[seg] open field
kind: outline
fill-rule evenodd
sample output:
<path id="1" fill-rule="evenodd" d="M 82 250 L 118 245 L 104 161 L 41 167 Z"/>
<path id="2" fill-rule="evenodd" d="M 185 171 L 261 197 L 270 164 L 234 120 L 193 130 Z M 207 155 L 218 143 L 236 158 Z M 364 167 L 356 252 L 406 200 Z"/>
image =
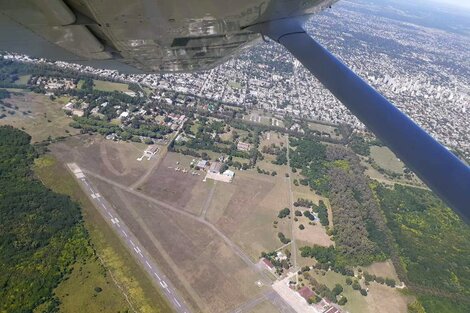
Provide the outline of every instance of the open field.
<path id="1" fill-rule="evenodd" d="M 205 175 L 205 171 L 198 171 L 190 169 L 190 164 L 194 157 L 171 152 L 170 151 L 159 166 L 151 175 L 146 183 L 141 186 L 141 190 L 145 193 L 157 199 L 198 215 L 202 212 L 203 206 L 209 193 L 213 181 L 202 182 Z M 178 167 L 188 171 L 187 173 L 174 170 Z M 201 175 L 192 175 L 191 172 L 196 172 Z"/>
<path id="2" fill-rule="evenodd" d="M 15 81 L 15 84 L 22 85 L 27 85 L 28 82 L 31 77 L 31 75 L 23 75 L 19 76 L 18 80 Z"/>
<path id="3" fill-rule="evenodd" d="M 60 312 L 67 313 L 96 312 L 108 312 L 112 313 L 125 310 L 130 308 L 122 293 L 112 280 L 111 276 L 105 272 L 106 270 L 97 259 L 91 259 L 83 264 L 75 264 L 73 270 L 68 279 L 59 284 L 54 292 L 60 301 Z M 96 291 L 95 288 L 101 288 Z"/>
<path id="4" fill-rule="evenodd" d="M 94 86 L 93 88 L 96 90 L 112 92 L 113 91 L 118 91 L 125 92 L 130 91 L 127 84 L 107 81 L 97 80 L 93 80 Z"/>
<path id="5" fill-rule="evenodd" d="M 277 218 L 278 212 L 282 209 L 289 206 L 288 187 L 286 178 L 279 175 L 275 177 L 259 174 L 251 170 L 249 171 L 237 171 L 234 181 L 230 184 L 217 184 L 212 201 L 207 212 L 207 219 L 215 225 L 236 242 L 253 260 L 257 260 L 263 251 L 271 251 L 283 246 L 276 235 L 279 231 L 290 237 L 290 219 L 286 218 L 282 219 Z M 273 221 L 278 221 L 277 228 L 273 227 Z"/>
<path id="6" fill-rule="evenodd" d="M 64 166 L 52 156 L 47 156 L 37 160 L 35 168 L 35 173 L 45 185 L 57 192 L 68 195 L 81 206 L 85 225 L 90 237 L 93 246 L 100 258 L 100 265 L 97 259 L 90 260 L 82 269 L 78 268 L 73 271 L 71 277 L 57 288 L 56 292 L 62 301 L 61 312 L 118 312 L 118 305 L 127 304 L 120 310 L 131 307 L 143 313 L 158 312 L 171 312 L 169 306 L 128 251 L 94 207 L 87 196 L 82 191 L 75 179 Z M 99 296 L 95 297 L 90 293 L 97 286 L 103 289 Z M 95 310 L 98 305 L 104 305 L 99 310 Z M 108 303 L 112 297 L 113 305 Z M 103 266 L 107 272 L 103 272 Z"/>
<path id="7" fill-rule="evenodd" d="M 336 130 L 337 128 L 332 126 L 319 123 L 311 122 L 309 123 L 308 124 L 310 129 L 318 131 L 329 134 L 333 139 L 341 139 L 342 136 L 338 134 L 338 136 L 335 132 L 335 128 Z"/>
<path id="8" fill-rule="evenodd" d="M 238 244 L 253 260 L 257 260 L 262 251 L 271 251 L 282 245 L 277 237 L 279 231 L 289 234 L 291 229 L 287 218 L 278 222 L 277 228 L 273 228 L 273 223 L 277 218 L 278 211 L 288 206 L 288 195 L 287 182 L 283 174 L 275 177 L 257 174 L 255 170 L 243 171 L 236 171 L 236 177 L 232 183 L 214 182 L 210 180 L 203 182 L 204 172 L 200 170 L 201 175 L 192 175 L 189 165 L 193 157 L 175 153 L 169 153 L 158 168 L 141 188 L 143 192 L 157 199 L 198 216 L 204 213 L 205 217 Z M 176 166 L 189 170 L 189 172 L 175 171 Z"/>
<path id="9" fill-rule="evenodd" d="M 308 246 L 318 245 L 327 247 L 335 244 L 327 234 L 324 226 L 323 226 L 318 222 L 313 225 L 309 225 L 310 220 L 303 216 L 298 218 L 299 221 L 295 222 L 294 233 L 295 238 L 303 242 L 303 245 L 310 245 Z M 305 229 L 301 230 L 297 227 L 301 224 L 304 225 Z"/>
<path id="10" fill-rule="evenodd" d="M 244 116 L 243 117 L 244 120 L 249 122 L 258 123 L 264 125 L 271 126 L 284 127 L 284 125 L 283 121 L 272 116 L 272 114 L 263 112 L 262 110 L 253 110 L 248 114 Z"/>
<path id="11" fill-rule="evenodd" d="M 371 156 L 378 165 L 384 169 L 398 173 L 403 173 L 404 164 L 399 160 L 391 150 L 386 147 L 373 146 L 370 148 Z"/>
<path id="12" fill-rule="evenodd" d="M 0 119 L 0 125 L 11 125 L 15 127 L 23 129 L 32 136 L 32 143 L 46 140 L 49 136 L 53 137 L 66 136 L 76 134 L 80 131 L 69 126 L 71 119 L 63 112 L 62 108 L 69 98 L 59 98 L 53 101 L 44 95 L 31 92 L 18 91 L 18 95 L 12 95 L 11 98 L 2 100 L 5 102 L 18 107 L 13 115 L 6 113 L 7 117 Z M 11 108 L 5 108 L 7 111 Z M 0 105 L 0 108 L 4 107 Z"/>
<path id="13" fill-rule="evenodd" d="M 398 285 L 400 281 L 396 272 L 393 264 L 390 260 L 386 260 L 388 261 L 374 263 L 366 267 L 362 267 L 363 271 L 366 271 L 373 275 L 380 276 L 386 278 L 390 278 L 394 279 Z"/>
<path id="14" fill-rule="evenodd" d="M 343 295 L 347 297 L 348 301 L 344 308 L 346 310 L 351 313 L 371 313 L 375 312 L 386 313 L 407 313 L 407 305 L 413 298 L 405 296 L 396 289 L 373 282 L 368 286 L 369 292 L 367 296 L 362 296 L 359 292 L 353 289 L 345 283 L 345 276 L 328 270 L 325 275 L 316 274 L 314 270 L 309 273 L 319 281 L 331 289 L 338 283 L 344 287 Z"/>
<path id="15" fill-rule="evenodd" d="M 204 312 L 223 312 L 234 308 L 262 291 L 255 283 L 260 277 L 236 255 L 224 241 L 210 228 L 196 219 L 183 214 L 171 211 L 154 203 L 118 188 L 111 186 L 97 178 L 91 180 L 104 197 L 112 203 L 121 218 L 138 238 L 140 242 L 158 263 L 177 289 L 192 306 Z"/>
<path id="16" fill-rule="evenodd" d="M 63 142 L 57 143 L 50 147 L 51 151 L 64 163 L 68 163 L 75 162 L 80 166 L 99 174 L 129 186 L 138 180 L 158 161 L 158 157 L 154 156 L 150 161 L 145 158 L 141 161 L 137 161 L 137 158 L 141 157 L 146 145 L 138 143 L 118 142 L 105 139 L 98 135 L 94 136 L 84 135 L 70 138 Z M 160 149 L 158 156 L 162 153 L 163 149 Z"/>

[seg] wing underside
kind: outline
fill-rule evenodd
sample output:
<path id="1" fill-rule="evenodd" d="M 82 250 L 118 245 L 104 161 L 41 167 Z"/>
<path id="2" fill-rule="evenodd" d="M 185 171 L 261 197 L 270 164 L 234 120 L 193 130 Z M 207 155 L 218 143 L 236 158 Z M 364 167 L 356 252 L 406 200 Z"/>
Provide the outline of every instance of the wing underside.
<path id="1" fill-rule="evenodd" d="M 65 61 L 134 73 L 149 72 L 184 72 L 209 69 L 223 62 L 257 41 L 261 37 L 246 27 L 270 20 L 315 13 L 331 5 L 335 0 L 273 0 L 269 1 L 255 0 L 201 0 L 195 1 L 179 0 L 23 0 L 0 0 L 0 50 L 25 54 L 34 57 Z"/>

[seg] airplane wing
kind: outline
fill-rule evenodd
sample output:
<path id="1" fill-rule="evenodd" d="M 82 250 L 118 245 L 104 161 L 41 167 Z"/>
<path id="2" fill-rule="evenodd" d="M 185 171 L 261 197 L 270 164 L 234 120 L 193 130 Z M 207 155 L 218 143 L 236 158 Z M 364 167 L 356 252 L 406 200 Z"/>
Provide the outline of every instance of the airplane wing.
<path id="1" fill-rule="evenodd" d="M 256 42 L 261 36 L 246 27 L 273 19 L 278 19 L 315 13 L 331 5 L 335 0 L 247 0 L 225 1 L 203 0 L 194 1 L 180 0 L 0 0 L 0 49 L 28 55 L 32 57 L 66 61 L 103 68 L 115 69 L 127 73 L 164 72 L 184 72 L 209 69 L 222 63 L 235 54 Z"/>

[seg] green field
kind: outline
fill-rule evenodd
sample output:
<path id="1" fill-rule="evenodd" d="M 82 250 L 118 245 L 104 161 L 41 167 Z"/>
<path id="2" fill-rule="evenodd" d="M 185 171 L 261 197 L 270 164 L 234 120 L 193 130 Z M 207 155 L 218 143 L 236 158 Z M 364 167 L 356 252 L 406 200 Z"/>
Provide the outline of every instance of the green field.
<path id="1" fill-rule="evenodd" d="M 377 164 L 382 168 L 386 170 L 391 171 L 398 173 L 403 173 L 403 169 L 404 165 L 393 153 L 393 152 L 386 147 L 373 146 L 370 148 L 371 152 L 371 156 Z"/>
<path id="2" fill-rule="evenodd" d="M 68 195 L 81 205 L 85 226 L 88 231 L 93 246 L 102 260 L 106 270 L 99 264 L 99 260 L 95 259 L 83 266 L 81 273 L 79 268 L 75 269 L 69 279 L 57 287 L 56 294 L 61 297 L 62 303 L 61 312 L 117 312 L 121 304 L 125 304 L 125 294 L 128 298 L 133 308 L 139 312 L 147 313 L 154 312 L 171 312 L 169 305 L 131 255 L 98 212 L 72 176 L 54 157 L 48 155 L 36 161 L 35 170 L 36 174 L 46 186 L 57 192 Z M 94 291 L 94 287 L 99 287 L 103 290 L 98 294 Z M 116 285 L 113 280 L 117 281 Z"/>
<path id="3" fill-rule="evenodd" d="M 95 90 L 106 91 L 110 92 L 114 91 L 118 91 L 125 92 L 130 91 L 127 84 L 100 80 L 93 80 Z"/>
<path id="4" fill-rule="evenodd" d="M 31 77 L 31 75 L 23 75 L 19 76 L 19 79 L 15 81 L 15 84 L 22 85 L 27 85 L 28 82 Z"/>

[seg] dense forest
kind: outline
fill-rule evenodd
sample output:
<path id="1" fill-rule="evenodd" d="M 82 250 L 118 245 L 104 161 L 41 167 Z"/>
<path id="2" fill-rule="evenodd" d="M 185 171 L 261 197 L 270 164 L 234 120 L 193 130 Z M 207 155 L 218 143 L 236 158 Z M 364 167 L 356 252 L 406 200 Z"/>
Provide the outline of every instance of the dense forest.
<path id="1" fill-rule="evenodd" d="M 370 188 L 368 179 L 364 174 L 364 170 L 357 155 L 348 149 L 340 146 L 327 146 L 313 140 L 300 140 L 292 139 L 291 144 L 296 150 L 291 149 L 291 166 L 296 169 L 300 169 L 303 176 L 310 187 L 329 197 L 333 209 L 334 239 L 336 243 L 337 262 L 338 266 L 369 264 L 374 261 L 384 260 L 389 254 L 387 240 L 385 222 L 378 203 L 374 196 L 373 192 Z M 323 224 L 328 225 L 324 210 L 318 213 L 323 217 Z"/>
<path id="2" fill-rule="evenodd" d="M 404 266 L 406 272 L 405 283 L 423 296 L 419 297 L 427 313 L 438 312 L 448 312 L 441 309 L 451 303 L 452 312 L 470 312 L 470 227 L 466 224 L 451 210 L 429 191 L 400 185 L 397 185 L 392 189 L 377 185 L 376 192 L 380 200 L 380 204 L 387 218 L 388 225 L 398 246 L 400 261 Z"/>
<path id="3" fill-rule="evenodd" d="M 80 208 L 67 197 L 53 192 L 45 187 L 42 183 L 33 177 L 31 168 L 36 154 L 35 149 L 30 144 L 30 136 L 21 131 L 9 126 L 2 126 L 0 130 L 0 300 L 0 312 L 33 312 L 41 304 L 41 312 L 57 312 L 59 301 L 53 294 L 53 290 L 70 271 L 70 267 L 78 259 L 92 253 L 81 219 Z"/>

